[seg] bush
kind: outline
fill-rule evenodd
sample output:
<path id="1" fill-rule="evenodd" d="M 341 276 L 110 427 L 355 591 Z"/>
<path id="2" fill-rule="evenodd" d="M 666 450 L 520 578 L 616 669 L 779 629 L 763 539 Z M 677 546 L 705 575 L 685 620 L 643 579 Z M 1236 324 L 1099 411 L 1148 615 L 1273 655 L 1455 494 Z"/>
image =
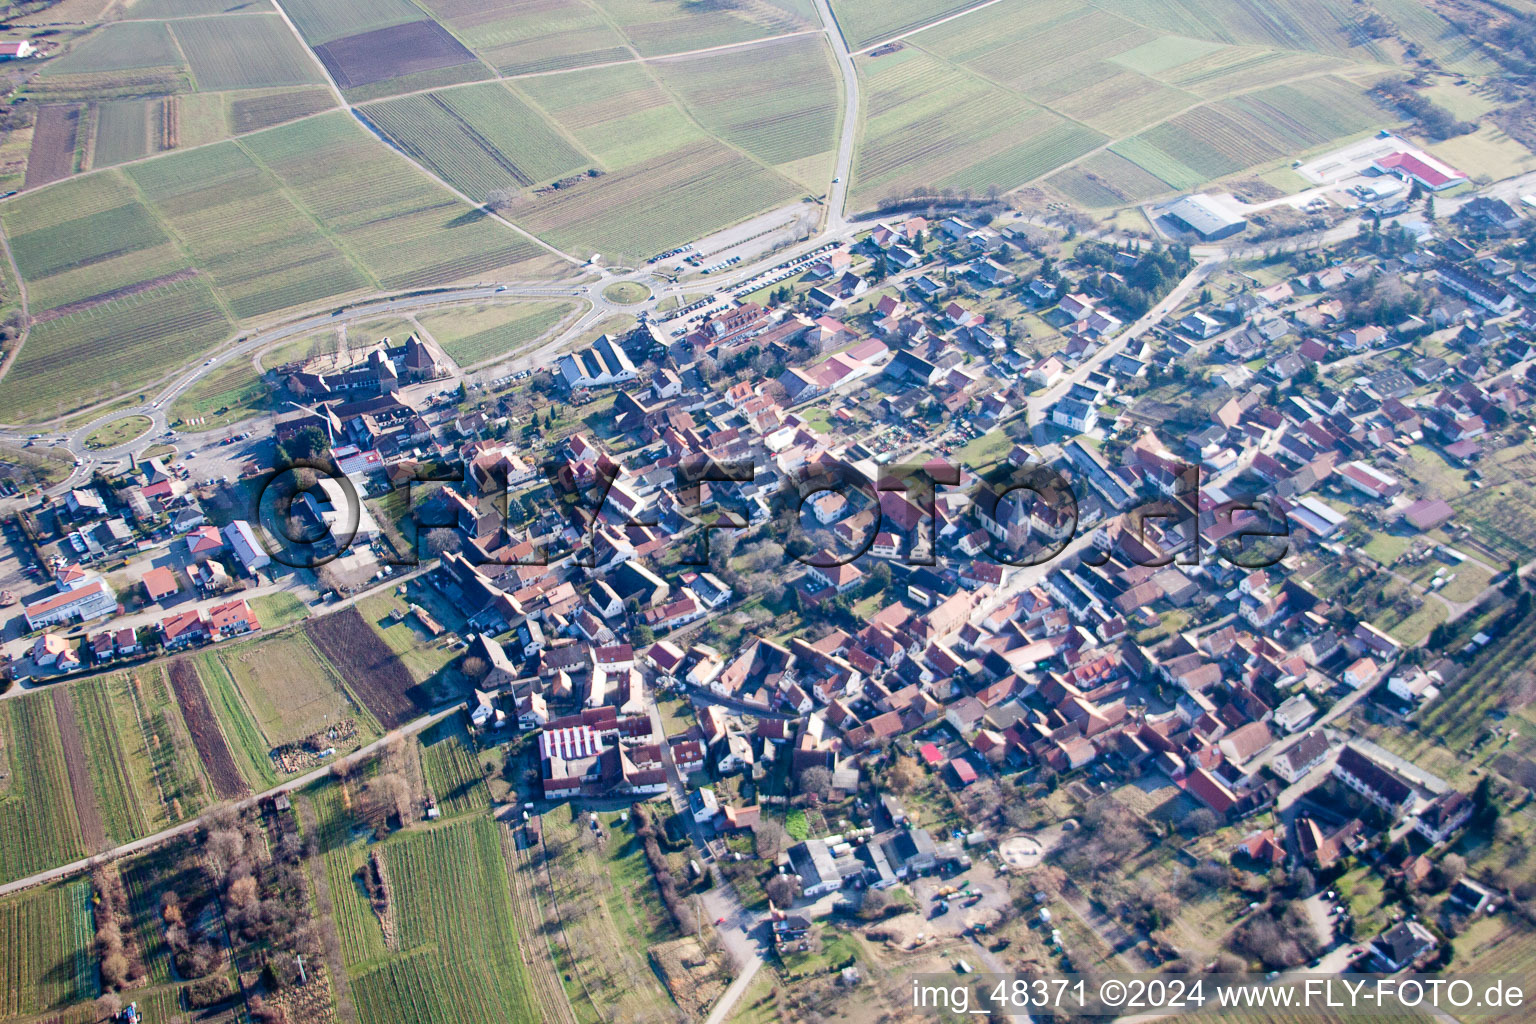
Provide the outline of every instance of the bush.
<path id="1" fill-rule="evenodd" d="M 235 994 L 234 986 L 228 975 L 216 974 L 201 979 L 189 985 L 186 991 L 189 1008 L 204 1009 L 225 1002 Z"/>

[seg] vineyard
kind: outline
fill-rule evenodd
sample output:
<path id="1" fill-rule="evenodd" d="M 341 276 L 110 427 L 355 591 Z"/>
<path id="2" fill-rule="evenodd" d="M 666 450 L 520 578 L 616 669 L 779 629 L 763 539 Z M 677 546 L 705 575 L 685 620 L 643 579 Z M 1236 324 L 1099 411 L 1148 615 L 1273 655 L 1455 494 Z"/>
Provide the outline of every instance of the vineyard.
<path id="1" fill-rule="evenodd" d="M 0 882 L 7 882 L 78 859 L 85 853 L 72 799 L 66 765 L 51 701 L 40 697 L 0 701 L 0 797 Z"/>
<path id="2" fill-rule="evenodd" d="M 566 176 L 580 169 L 588 161 L 562 138 L 540 116 L 500 84 L 491 83 L 369 104 L 363 114 L 405 151 L 462 192 L 478 200 L 497 190 L 511 190 Z"/>
<path id="3" fill-rule="evenodd" d="M 630 57 L 623 41 L 598 11 L 577 0 L 547 0 L 533 5 L 503 1 L 495 11 L 488 11 L 485 0 L 429 0 L 425 5 L 473 50 L 506 75 L 577 67 Z"/>
<path id="4" fill-rule="evenodd" d="M 217 90 L 313 84 L 321 81 L 320 74 L 309 55 L 277 14 L 252 14 L 176 20 L 173 24 L 175 36 L 187 58 L 199 90 Z"/>
<path id="5" fill-rule="evenodd" d="M 158 288 L 35 325 L 6 378 L 5 397 L 0 402 L 0 418 L 15 421 L 43 415 L 55 415 L 152 379 L 186 363 L 228 336 L 230 325 L 205 282 L 196 278 Z M 80 352 L 89 352 L 92 358 L 81 360 Z"/>
<path id="6" fill-rule="evenodd" d="M 514 927 L 510 893 L 498 835 L 499 825 L 484 816 L 430 829 L 397 833 L 380 847 L 388 868 L 389 895 L 398 925 L 401 954 L 365 970 L 350 983 L 362 1024 L 453 1021 L 534 1020 L 540 1017 L 531 1000 L 527 975 L 517 950 L 521 937 Z"/>
<path id="7" fill-rule="evenodd" d="M 1070 200 L 1088 208 L 1100 208 L 1139 203 L 1168 191 L 1167 184 L 1128 160 L 1112 152 L 1106 151 L 1090 156 L 1051 177 L 1048 182 Z"/>
<path id="8" fill-rule="evenodd" d="M 851 49 L 863 49 L 976 5 L 982 0 L 833 0 L 831 7 Z"/>
<path id="9" fill-rule="evenodd" d="M 280 127 L 245 140 L 251 153 L 275 172 L 318 222 L 355 254 L 362 266 L 388 288 L 424 287 L 482 275 L 529 276 L 552 264 L 542 250 L 489 218 L 478 215 L 375 140 L 350 116 L 339 112 Z"/>
<path id="10" fill-rule="evenodd" d="M 520 79 L 518 88 L 563 125 L 585 150 L 595 155 L 609 171 L 620 171 L 708 138 L 646 71 L 631 63 L 558 75 Z"/>
<path id="11" fill-rule="evenodd" d="M 418 319 L 448 356 L 462 367 L 469 367 L 494 358 L 512 355 L 552 331 L 579 308 L 571 304 L 556 302 L 528 302 L 515 305 L 490 306 L 477 309 L 458 309 L 422 314 Z"/>
<path id="12" fill-rule="evenodd" d="M 236 316 L 242 319 L 292 307 L 313 305 L 337 295 L 367 288 L 370 282 L 303 209 L 291 202 L 275 175 L 257 165 L 233 141 L 134 165 L 128 170 L 158 214 L 172 227 L 198 266 L 207 273 Z"/>
<path id="13" fill-rule="evenodd" d="M 721 45 L 790 32 L 816 24 L 815 16 L 803 0 L 766 0 L 760 3 L 732 5 L 702 4 L 681 0 L 595 0 L 596 6 L 600 7 L 644 57 Z"/>
<path id="14" fill-rule="evenodd" d="M 307 42 L 317 44 L 344 36 L 417 20 L 421 17 L 421 10 L 409 0 L 284 0 L 283 7 Z"/>
<path id="15" fill-rule="evenodd" d="M 75 172 L 80 125 L 85 107 L 77 104 L 48 104 L 39 109 L 33 127 L 32 141 L 29 149 L 24 187 L 30 189 L 68 177 Z"/>
<path id="16" fill-rule="evenodd" d="M 632 262 L 697 237 L 703 231 L 723 227 L 792 200 L 799 192 L 792 182 L 715 143 L 697 143 L 669 151 L 666 155 L 548 195 L 522 199 L 513 215 L 518 222 L 566 251 L 605 253 L 620 263 Z"/>
<path id="17" fill-rule="evenodd" d="M 232 130 L 238 134 L 264 129 L 331 109 L 336 102 L 327 89 L 306 89 L 285 91 L 261 96 L 237 98 L 230 103 L 230 122 Z"/>
<path id="18" fill-rule="evenodd" d="M 738 52 L 659 63 L 656 71 L 703 125 L 727 143 L 742 148 L 770 165 L 786 164 L 833 151 L 840 112 L 837 78 L 825 43 L 816 37 L 799 37 Z"/>
<path id="19" fill-rule="evenodd" d="M 208 802 L 210 787 L 202 769 L 202 762 L 193 743 L 162 666 L 152 666 L 110 681 L 119 707 L 132 708 L 124 713 L 140 726 L 144 739 L 142 748 L 129 748 L 129 756 L 147 763 L 146 771 L 164 808 L 157 805 L 153 825 L 171 825 L 196 813 Z"/>
<path id="20" fill-rule="evenodd" d="M 307 620 L 302 629 L 335 668 L 350 690 L 386 731 L 393 731 L 424 710 L 415 699 L 418 692 L 416 683 L 397 656 L 372 629 L 354 606 L 337 613 Z"/>
<path id="21" fill-rule="evenodd" d="M 152 151 L 151 119 L 158 125 L 161 102 L 140 100 L 113 100 L 97 104 L 96 129 L 92 162 L 94 167 L 107 167 L 143 157 Z"/>
<path id="22" fill-rule="evenodd" d="M 119 728 L 107 679 L 96 678 L 73 686 L 69 692 L 76 719 L 84 737 L 91 779 L 108 837 L 119 844 L 149 833 L 151 820 L 143 808 L 159 804 L 150 780 L 144 777 L 141 766 L 130 757 L 129 746 Z M 136 746 L 140 738 L 136 734 L 132 739 Z"/>
<path id="23" fill-rule="evenodd" d="M 154 21 L 124 21 L 107 24 L 56 60 L 48 62 L 42 72 L 45 78 L 106 72 L 117 72 L 153 68 L 184 68 L 185 64 L 166 24 Z"/>
<path id="24" fill-rule="evenodd" d="M 0 1020 L 47 1011 L 74 1002 L 93 999 L 98 993 L 93 952 L 92 891 L 89 879 L 81 879 L 38 889 L 0 901 L 0 994 Z"/>
<path id="25" fill-rule="evenodd" d="M 465 729 L 462 714 L 441 721 L 421 734 L 421 764 L 427 789 L 438 800 L 438 805 L 445 816 L 485 811 L 490 805 L 490 798 L 472 742 Z"/>

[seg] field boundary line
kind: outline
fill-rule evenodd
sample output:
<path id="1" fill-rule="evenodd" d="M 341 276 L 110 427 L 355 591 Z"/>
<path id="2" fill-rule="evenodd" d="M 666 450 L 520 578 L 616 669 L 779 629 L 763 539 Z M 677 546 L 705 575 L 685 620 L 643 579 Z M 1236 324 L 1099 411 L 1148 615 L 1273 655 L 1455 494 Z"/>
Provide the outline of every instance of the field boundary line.
<path id="1" fill-rule="evenodd" d="M 911 36 L 1005 1 L 1003 0 L 985 0 L 983 2 L 945 16 L 923 25 L 905 31 L 855 51 L 850 50 L 850 55 L 864 55 L 874 50 L 892 43 L 904 40 Z"/>
<path id="2" fill-rule="evenodd" d="M 550 253 L 577 267 L 584 267 L 586 262 L 564 252 L 485 206 L 484 202 L 477 202 L 458 190 L 382 137 L 359 112 L 356 106 L 347 99 L 331 73 L 299 31 L 280 0 L 272 0 L 273 6 L 323 75 L 340 104 L 366 131 L 388 149 L 409 163 L 424 175 L 470 206 L 471 210 L 479 210 Z"/>
<path id="3" fill-rule="evenodd" d="M 30 333 L 31 319 L 28 307 L 28 296 L 26 283 L 21 275 L 10 246 L 8 235 L 0 222 L 0 249 L 4 250 L 5 257 L 17 286 L 21 318 L 16 341 L 8 356 L 0 366 L 0 380 L 1 382 L 14 364 L 25 344 Z"/>

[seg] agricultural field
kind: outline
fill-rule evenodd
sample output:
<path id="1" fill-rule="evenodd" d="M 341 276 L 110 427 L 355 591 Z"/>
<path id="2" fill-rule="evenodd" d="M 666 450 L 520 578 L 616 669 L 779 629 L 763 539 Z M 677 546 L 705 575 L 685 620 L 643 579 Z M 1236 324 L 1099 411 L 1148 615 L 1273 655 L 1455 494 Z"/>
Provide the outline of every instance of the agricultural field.
<path id="1" fill-rule="evenodd" d="M 728 44 L 801 30 L 818 24 L 815 14 L 805 0 L 772 0 L 736 6 L 691 3 L 687 0 L 592 0 L 644 57 Z"/>
<path id="2" fill-rule="evenodd" d="M 464 279 L 541 277 L 554 270 L 569 274 L 569 268 L 505 226 L 469 208 L 383 146 L 349 115 L 338 112 L 275 128 L 242 140 L 249 152 L 279 176 L 327 234 L 337 240 L 384 288 L 397 289 L 434 286 Z"/>
<path id="3" fill-rule="evenodd" d="M 341 612 L 307 620 L 302 629 L 334 667 L 347 686 L 384 730 L 391 731 L 425 711 L 425 696 L 402 661 L 353 606 Z"/>
<path id="4" fill-rule="evenodd" d="M 43 696 L 0 701 L 0 882 L 7 882 L 77 859 L 85 854 L 53 704 Z"/>
<path id="5" fill-rule="evenodd" d="M 186 657 L 193 666 L 225 744 L 241 776 L 252 790 L 259 791 L 276 784 L 279 779 L 269 755 L 272 744 L 267 742 L 253 710 L 235 680 L 231 669 L 216 650 L 205 650 Z"/>
<path id="6" fill-rule="evenodd" d="M 67 177 L 77 171 L 82 121 L 88 108 L 78 104 L 47 104 L 39 108 L 32 130 L 32 139 L 28 154 L 24 188 L 32 189 Z"/>
<path id="7" fill-rule="evenodd" d="M 62 56 L 45 64 L 42 71 L 44 78 L 128 71 L 153 68 L 169 68 L 184 72 L 186 65 L 166 22 L 145 20 L 113 22 L 102 27 L 74 46 Z"/>
<path id="8" fill-rule="evenodd" d="M 220 728 L 219 723 L 199 675 L 196 658 L 184 656 L 169 663 L 167 669 L 170 683 L 191 739 L 216 796 L 224 800 L 248 795 L 251 791 L 237 764 Z"/>
<path id="9" fill-rule="evenodd" d="M 330 90 L 321 88 L 282 91 L 259 95 L 244 95 L 232 97 L 229 104 L 229 121 L 231 130 L 237 135 L 260 130 L 323 112 L 333 108 L 336 102 Z"/>
<path id="10" fill-rule="evenodd" d="M 106 167 L 141 158 L 157 150 L 163 107 L 162 101 L 129 99 L 102 102 L 96 106 L 95 133 L 92 156 L 92 167 Z"/>
<path id="11" fill-rule="evenodd" d="M 511 207 L 510 218 L 565 251 L 581 254 L 600 253 L 626 266 L 699 236 L 705 227 L 719 228 L 741 221 L 763 210 L 788 203 L 802 193 L 793 182 L 716 143 L 701 142 L 674 149 L 664 155 L 547 195 L 522 197 Z M 646 210 L 644 218 L 625 214 L 634 210 Z"/>
<path id="12" fill-rule="evenodd" d="M 560 302 L 525 302 L 521 303 L 450 309 L 420 315 L 418 319 L 422 326 L 443 349 L 446 354 L 462 367 L 472 366 L 488 360 L 510 356 L 548 334 L 578 310 L 576 304 Z"/>
<path id="13" fill-rule="evenodd" d="M 668 88 L 680 96 L 686 108 L 707 129 L 727 143 L 740 148 L 810 188 L 820 190 L 830 178 L 841 108 L 837 75 L 826 43 L 818 36 L 806 36 L 763 44 L 752 48 L 657 63 L 654 70 Z"/>
<path id="14" fill-rule="evenodd" d="M 309 615 L 309 607 L 289 592 L 278 592 L 254 598 L 250 601 L 252 609 L 257 615 L 264 628 L 271 631 L 301 620 Z"/>
<path id="15" fill-rule="evenodd" d="M 497 190 L 514 190 L 565 177 L 590 165 L 591 160 L 571 146 L 547 121 L 499 83 L 487 83 L 369 104 L 362 113 L 407 153 L 434 171 L 438 176 L 471 198 L 482 200 Z"/>
<path id="16" fill-rule="evenodd" d="M 862 63 L 859 68 L 867 83 L 869 116 L 854 164 L 851 206 L 860 210 L 916 190 L 956 189 L 980 193 L 993 186 L 1007 190 L 1042 176 L 1103 144 L 1105 136 L 953 68 L 912 47 L 891 55 Z"/>
<path id="17" fill-rule="evenodd" d="M 461 714 L 447 718 L 420 734 L 422 772 L 428 792 L 435 797 L 444 816 L 487 811 L 490 805 L 490 797 L 474 747 L 465 727 L 465 715 Z"/>
<path id="18" fill-rule="evenodd" d="M 324 80 L 310 56 L 276 13 L 182 19 L 171 23 L 180 49 L 185 53 L 198 89 L 209 91 L 316 84 Z"/>
<path id="19" fill-rule="evenodd" d="M 95 998 L 99 992 L 93 947 L 92 888 L 88 879 L 81 878 L 65 883 L 59 883 L 0 900 L 0 935 L 7 940 L 0 944 L 0 1021 L 36 1014 Z"/>
<path id="20" fill-rule="evenodd" d="M 489 77 L 489 73 L 462 44 L 434 21 L 415 21 L 339 38 L 315 47 L 315 52 L 339 87 L 348 92 L 349 98 L 357 100 Z M 395 88 L 366 88 L 395 81 Z"/>
<path id="21" fill-rule="evenodd" d="M 211 798 L 211 788 L 163 666 L 151 665 L 107 678 L 106 687 L 123 743 L 122 752 L 135 787 L 151 796 L 139 805 L 148 814 L 151 830 L 179 823 L 201 811 Z"/>
<path id="22" fill-rule="evenodd" d="M 1139 203 L 1171 191 L 1167 183 L 1113 152 L 1105 151 L 1089 156 L 1048 179 L 1048 183 L 1073 202 L 1088 208 L 1105 208 Z"/>
<path id="23" fill-rule="evenodd" d="M 207 667 L 216 659 L 238 689 L 242 705 L 250 710 L 268 749 L 301 740 L 349 718 L 359 723 L 358 743 L 365 743 L 378 732 L 344 693 L 335 674 L 300 630 L 289 630 L 201 654 L 200 674 L 208 681 Z"/>
<path id="24" fill-rule="evenodd" d="M 538 889 L 548 919 L 559 922 L 547 929 L 557 964 L 579 1020 L 669 1019 L 678 1010 L 651 967 L 646 954 L 652 946 L 678 937 L 662 907 L 641 846 L 630 827 L 620 824 L 617 813 L 600 814 L 597 832 L 587 827 L 586 818 L 570 807 L 559 807 L 542 816 L 543 858 L 534 857 Z"/>
<path id="25" fill-rule="evenodd" d="M 436 676 L 457 657 L 459 652 L 447 642 L 448 638 L 434 639 L 413 613 L 397 621 L 394 614 L 407 611 L 407 601 L 399 597 L 396 592 L 382 592 L 362 599 L 357 605 L 358 612 L 395 655 L 417 682 L 425 682 Z M 450 633 L 463 627 L 462 613 L 437 597 L 435 592 L 417 582 L 409 598 L 410 604 L 424 604 L 430 614 Z"/>
<path id="26" fill-rule="evenodd" d="M 473 50 L 504 74 L 512 75 L 566 69 L 633 58 L 624 41 L 598 10 L 580 0 L 537 0 L 534 4 L 518 0 L 426 0 L 424 5 Z"/>
<path id="27" fill-rule="evenodd" d="M 270 0 L 132 0 L 129 9 L 131 16 L 137 19 L 166 18 L 181 18 L 230 13 L 253 13 L 273 10 Z"/>
<path id="28" fill-rule="evenodd" d="M 361 1024 L 404 1021 L 541 1020 L 531 995 L 529 980 L 518 950 L 522 938 L 514 925 L 508 877 L 499 835 L 501 826 L 486 817 L 470 817 L 437 827 L 398 832 L 375 849 L 387 866 L 390 909 L 396 925 L 396 954 L 360 965 L 350 984 Z M 475 893 L 474 900 L 445 898 L 444 893 Z"/>
<path id="29" fill-rule="evenodd" d="M 231 424 L 275 407 L 275 394 L 256 372 L 248 360 L 236 359 L 229 362 L 197 383 L 177 397 L 170 408 L 171 419 L 185 421 L 196 418 L 201 429 L 210 429 Z"/>

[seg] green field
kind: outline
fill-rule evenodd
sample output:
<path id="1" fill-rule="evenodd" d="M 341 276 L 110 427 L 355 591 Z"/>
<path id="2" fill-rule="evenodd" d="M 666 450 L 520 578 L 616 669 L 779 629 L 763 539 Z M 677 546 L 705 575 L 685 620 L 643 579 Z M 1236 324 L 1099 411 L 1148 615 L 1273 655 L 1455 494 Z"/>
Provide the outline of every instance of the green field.
<path id="1" fill-rule="evenodd" d="M 173 23 L 174 34 L 189 63 L 198 88 L 208 91 L 315 84 L 323 81 L 321 70 L 277 14 L 255 14 L 249 15 L 184 19 Z"/>
<path id="2" fill-rule="evenodd" d="M 829 180 L 840 112 L 838 79 L 827 45 L 818 37 L 798 37 L 738 51 L 658 63 L 655 70 L 667 87 L 677 93 L 693 116 L 716 136 L 818 190 Z"/>
<path id="3" fill-rule="evenodd" d="M 0 701 L 0 798 L 0 882 L 10 881 L 77 859 L 85 854 L 52 703 L 45 695 Z"/>
<path id="4" fill-rule="evenodd" d="M 472 366 L 489 359 L 511 355 L 550 332 L 576 310 L 575 304 L 556 302 L 531 302 L 444 310 L 420 315 L 418 320 L 450 357 L 461 366 Z"/>
<path id="5" fill-rule="evenodd" d="M 269 749 L 300 740 L 348 717 L 357 722 L 360 742 L 365 742 L 379 732 L 370 717 L 351 701 L 331 666 L 299 630 L 289 630 L 198 654 L 199 673 L 209 690 L 228 735 L 239 738 L 239 746 L 249 753 L 249 761 L 269 772 L 273 769 L 266 755 Z M 253 734 L 246 724 L 251 722 L 260 735 Z M 234 692 L 225 689 L 225 682 L 233 683 Z"/>
<path id="6" fill-rule="evenodd" d="M 303 619 L 309 615 L 309 607 L 289 592 L 279 592 L 254 598 L 250 602 L 252 609 L 257 615 L 263 628 L 270 631 Z"/>
<path id="7" fill-rule="evenodd" d="M 230 99 L 228 116 L 231 129 L 236 134 L 259 130 L 325 111 L 335 106 L 336 101 L 330 90 L 322 88 L 288 90 L 257 95 L 241 94 Z"/>
<path id="8" fill-rule="evenodd" d="M 511 230 L 469 208 L 377 142 L 350 115 L 335 113 L 280 127 L 245 140 L 250 152 L 277 174 L 324 231 L 351 252 L 362 267 L 388 289 L 426 287 L 458 280 L 502 276 L 514 278 L 538 277 L 559 266 L 564 273 L 569 269 Z"/>
<path id="9" fill-rule="evenodd" d="M 464 194 L 481 201 L 495 190 L 513 190 L 564 177 L 592 163 L 586 156 L 572 147 L 551 125 L 499 83 L 488 83 L 370 104 L 363 113 L 402 148 Z"/>
<path id="10" fill-rule="evenodd" d="M 586 150 L 594 154 L 609 171 L 621 170 L 666 154 L 679 147 L 710 139 L 644 69 L 635 63 L 524 79 L 517 87 L 552 115 Z"/>
<path id="11" fill-rule="evenodd" d="M 218 651 L 206 650 L 192 656 L 197 674 L 220 726 L 232 757 L 241 774 L 253 790 L 259 791 L 277 785 L 278 776 L 269 754 L 272 744 L 267 742 L 257 721 L 255 712 L 245 699 Z"/>
<path id="12" fill-rule="evenodd" d="M 513 923 L 508 874 L 497 826 L 489 817 L 464 818 L 443 826 L 398 832 L 378 848 L 388 867 L 392 908 L 397 922 L 398 953 L 378 957 L 381 942 L 342 941 L 350 951 L 351 990 L 361 1024 L 392 1024 L 396 1022 L 541 1020 L 529 991 L 529 981 L 518 951 L 519 936 Z M 341 929 L 343 935 L 362 929 L 379 929 L 365 903 L 350 908 L 351 923 Z M 356 884 L 332 874 L 331 891 Z M 445 893 L 473 894 L 474 898 L 445 898 Z M 373 954 L 368 960 L 352 960 L 356 953 Z"/>
<path id="13" fill-rule="evenodd" d="M 95 678 L 72 687 L 69 693 L 85 744 L 92 783 L 108 837 L 119 844 L 150 833 L 152 824 L 168 820 L 154 783 L 150 761 L 144 756 L 143 733 L 138 727 L 131 704 L 124 706 L 118 702 L 129 699 L 122 677 Z"/>
<path id="14" fill-rule="evenodd" d="M 761 3 L 736 5 L 695 3 L 688 0 L 593 0 L 642 55 L 649 56 L 722 45 L 799 30 L 817 24 L 815 16 L 801 0 L 765 0 Z"/>
<path id="15" fill-rule="evenodd" d="M 126 71 L 160 67 L 185 68 L 185 63 L 165 22 L 152 21 L 127 21 L 107 24 L 70 49 L 65 55 L 45 65 L 43 73 L 46 77 Z"/>
<path id="16" fill-rule="evenodd" d="M 157 101 L 133 100 L 117 100 L 100 103 L 96 111 L 96 132 L 92 157 L 93 167 L 110 166 L 143 157 L 154 151 L 161 103 Z"/>
<path id="17" fill-rule="evenodd" d="M 466 716 L 461 713 L 444 720 L 420 734 L 422 770 L 427 789 L 437 800 L 442 813 L 446 816 L 487 811 L 490 805 L 490 796 L 471 740 L 465 728 Z"/>
<path id="18" fill-rule="evenodd" d="M 422 10 L 408 0 L 283 0 L 282 6 L 306 41 L 313 45 L 390 26 L 421 20 Z"/>
<path id="19" fill-rule="evenodd" d="M 1052 171 L 1105 142 L 1103 135 L 957 70 L 914 48 L 859 65 L 868 87 L 868 116 L 854 165 L 851 207 L 861 209 L 914 191 L 967 190 L 979 194 L 992 186 L 1010 189 Z"/>
<path id="20" fill-rule="evenodd" d="M 599 11 L 580 0 L 550 0 L 534 5 L 515 0 L 426 0 L 424 5 L 467 46 L 506 75 L 557 70 L 632 58 L 623 37 L 617 33 Z"/>
<path id="21" fill-rule="evenodd" d="M 92 945 L 93 931 L 90 882 L 84 878 L 29 891 L 0 901 L 0 935 L 7 940 L 0 944 L 0 1021 L 35 1014 L 93 998 L 99 993 Z"/>
<path id="22" fill-rule="evenodd" d="M 271 389 L 257 374 L 249 361 L 243 358 L 230 361 L 177 397 L 170 407 L 171 419 L 184 421 L 198 417 L 200 429 L 209 429 L 234 423 L 274 407 L 275 397 Z"/>

